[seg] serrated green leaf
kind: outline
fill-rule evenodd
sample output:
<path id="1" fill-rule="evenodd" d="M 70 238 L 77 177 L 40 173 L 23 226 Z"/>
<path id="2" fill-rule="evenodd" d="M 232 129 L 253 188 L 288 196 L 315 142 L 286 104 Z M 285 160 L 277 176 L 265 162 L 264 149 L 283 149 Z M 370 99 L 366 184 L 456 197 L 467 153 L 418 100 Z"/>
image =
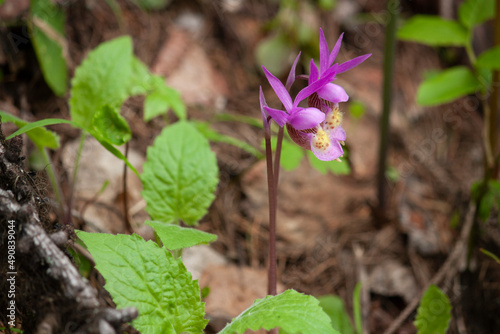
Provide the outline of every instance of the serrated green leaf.
<path id="1" fill-rule="evenodd" d="M 341 158 L 341 162 L 335 161 L 322 161 L 316 158 L 312 152 L 313 151 L 307 151 L 307 156 L 310 164 L 314 168 L 323 174 L 330 172 L 336 175 L 346 175 L 350 174 L 351 170 L 348 162 L 346 158 Z"/>
<path id="2" fill-rule="evenodd" d="M 45 147 L 53 149 L 57 149 L 60 145 L 59 136 L 55 133 L 42 127 L 46 125 L 59 124 L 66 120 L 57 120 L 56 122 L 52 123 L 47 120 L 43 120 L 31 123 L 25 121 L 6 112 L 0 111 L 0 115 L 2 118 L 2 122 L 12 122 L 20 129 L 5 139 L 9 139 L 20 134 L 25 133 L 33 142 L 37 147 Z"/>
<path id="3" fill-rule="evenodd" d="M 203 217 L 214 198 L 214 193 L 218 180 L 218 170 L 215 155 L 210 149 L 207 139 L 191 124 L 187 122 L 181 121 L 164 129 L 156 139 L 153 146 L 147 149 L 147 160 L 144 165 L 141 177 L 143 188 L 142 194 L 147 204 L 146 210 L 153 219 L 169 223 L 173 223 L 181 220 L 190 225 L 196 225 L 199 219 Z"/>
<path id="4" fill-rule="evenodd" d="M 210 123 L 204 122 L 194 121 L 192 123 L 200 133 L 204 135 L 209 141 L 226 143 L 242 149 L 260 159 L 263 158 L 262 153 L 251 145 L 247 143 L 236 138 L 224 135 L 211 128 Z"/>
<path id="5" fill-rule="evenodd" d="M 402 40 L 417 42 L 432 46 L 466 46 L 468 39 L 468 34 L 467 29 L 457 22 L 444 19 L 438 16 L 416 15 L 409 20 L 398 30 L 398 38 Z"/>
<path id="6" fill-rule="evenodd" d="M 451 306 L 447 296 L 435 285 L 430 285 L 429 287 L 422 297 L 419 308 L 417 310 L 417 315 L 414 323 L 418 330 L 418 334 L 445 334 L 451 318 L 450 310 L 451 312 Z"/>
<path id="7" fill-rule="evenodd" d="M 108 105 L 114 108 L 119 108 L 125 99 L 128 97 L 131 84 L 132 64 L 133 59 L 132 54 L 132 42 L 130 37 L 125 36 L 100 44 L 97 48 L 90 52 L 88 56 L 76 70 L 72 83 L 71 98 L 69 99 L 71 119 L 89 129 L 95 112 L 101 109 L 103 106 Z"/>
<path id="8" fill-rule="evenodd" d="M 344 303 L 340 297 L 332 295 L 318 297 L 320 305 L 326 314 L 330 317 L 333 328 L 337 330 L 343 334 L 353 334 L 355 333 L 349 316 L 345 308 Z"/>
<path id="9" fill-rule="evenodd" d="M 63 50 L 61 45 L 49 35 L 41 29 L 41 25 L 46 25 L 46 29 L 50 29 L 61 38 L 64 38 L 64 32 L 65 14 L 61 8 L 49 0 L 31 0 L 30 11 L 34 21 L 31 25 L 30 33 L 32 37 L 34 48 L 45 80 L 54 93 L 59 96 L 63 96 L 66 92 L 68 81 L 67 65 L 63 55 Z"/>
<path id="10" fill-rule="evenodd" d="M 466 0 L 459 6 L 458 13 L 459 20 L 469 29 L 484 22 L 489 19 L 494 18 L 495 12 L 495 0 Z"/>
<path id="11" fill-rule="evenodd" d="M 182 227 L 174 224 L 170 224 L 158 221 L 146 221 L 145 224 L 150 226 L 155 230 L 164 246 L 170 250 L 175 250 L 203 244 L 208 244 L 215 241 L 218 237 L 216 235 L 191 228 Z"/>
<path id="12" fill-rule="evenodd" d="M 417 104 L 424 106 L 432 106 L 450 102 L 462 96 L 473 93 L 480 89 L 481 87 L 480 83 L 469 69 L 463 66 L 456 66 L 443 71 L 429 79 L 424 80 L 419 87 L 417 94 Z"/>
<path id="13" fill-rule="evenodd" d="M 143 240 L 139 235 L 116 235 L 76 231 L 78 236 L 85 244 L 95 260 L 96 267 L 106 280 L 105 288 L 111 295 L 118 308 L 135 307 L 139 310 L 139 316 L 132 324 L 143 334 L 155 334 L 159 333 L 174 334 L 186 333 L 201 334 L 208 321 L 204 319 L 204 304 L 200 299 L 200 292 L 197 280 L 193 280 L 180 259 L 174 259 L 171 253 L 165 248 L 160 248 L 155 242 Z"/>
<path id="14" fill-rule="evenodd" d="M 500 46 L 496 46 L 492 48 L 488 50 L 487 50 L 479 55 L 476 62 L 476 66 L 487 69 L 494 70 L 500 70 Z"/>
<path id="15" fill-rule="evenodd" d="M 320 307 L 318 300 L 311 296 L 305 295 L 292 290 L 288 290 L 276 296 L 268 296 L 263 299 L 256 300 L 253 305 L 246 310 L 237 317 L 232 320 L 219 334 L 223 334 L 244 333 L 247 329 L 256 330 L 263 328 L 267 330 L 278 327 L 290 334 L 316 334 L 320 333 L 325 334 L 339 334 L 336 330 L 331 327 L 330 319 Z"/>
<path id="16" fill-rule="evenodd" d="M 115 145 L 121 145 L 129 141 L 132 136 L 131 131 L 125 119 L 120 115 L 118 110 L 108 105 L 104 105 L 103 107 L 96 111 L 92 119 L 92 128 L 96 131 L 106 140 Z"/>

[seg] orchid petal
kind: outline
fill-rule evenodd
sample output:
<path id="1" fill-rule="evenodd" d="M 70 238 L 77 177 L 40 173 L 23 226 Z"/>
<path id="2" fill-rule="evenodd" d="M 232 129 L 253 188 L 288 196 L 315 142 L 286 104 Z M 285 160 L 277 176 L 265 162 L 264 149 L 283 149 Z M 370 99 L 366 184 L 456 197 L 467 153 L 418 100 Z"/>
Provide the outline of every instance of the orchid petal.
<path id="1" fill-rule="evenodd" d="M 329 55 L 329 50 L 327 42 L 322 29 L 320 27 L 320 39 L 319 43 L 320 61 L 320 73 L 323 73 L 329 66 L 328 67 Z"/>
<path id="2" fill-rule="evenodd" d="M 338 54 L 340 49 L 343 36 L 344 33 L 342 33 L 338 39 L 329 57 L 328 66 L 331 66 L 336 58 Z"/>
<path id="3" fill-rule="evenodd" d="M 285 86 L 287 90 L 288 92 L 296 78 L 295 74 L 296 66 L 300 57 L 301 53 L 300 51 L 294 62 L 290 70 Z"/>
<path id="4" fill-rule="evenodd" d="M 267 112 L 265 111 L 264 107 L 267 107 L 267 105 L 263 91 L 261 85 L 259 88 L 259 98 L 260 106 L 263 122 L 264 127 L 266 131 L 269 131 L 270 127 L 269 121 L 267 120 L 268 116 Z"/>
<path id="5" fill-rule="evenodd" d="M 285 111 L 264 106 L 263 108 L 273 119 L 280 127 L 282 127 L 288 122 L 289 116 Z"/>
<path id="6" fill-rule="evenodd" d="M 267 78 L 271 86 L 280 100 L 283 104 L 286 110 L 289 111 L 292 109 L 292 100 L 288 92 L 285 87 L 281 82 L 279 79 L 278 79 L 273 75 L 263 66 L 262 67 Z"/>
<path id="7" fill-rule="evenodd" d="M 317 92 L 318 95 L 323 99 L 332 102 L 336 103 L 340 102 L 344 102 L 348 101 L 349 97 L 345 91 L 341 86 L 331 83 L 327 83 L 327 84 L 320 88 Z"/>
<path id="8" fill-rule="evenodd" d="M 337 72 L 337 73 L 341 73 L 353 68 L 357 66 L 363 62 L 372 55 L 370 54 L 365 54 L 367 55 L 360 56 L 345 62 L 339 65 Z"/>
<path id="9" fill-rule="evenodd" d="M 311 59 L 310 66 L 310 74 L 308 79 L 308 83 L 310 84 L 315 81 L 318 80 L 319 74 L 318 68 L 317 67 L 313 60 L 314 59 Z"/>
<path id="10" fill-rule="evenodd" d="M 314 108 L 297 108 L 289 117 L 287 123 L 291 126 L 298 130 L 303 130 L 310 129 L 315 127 L 324 121 L 325 117 L 324 113 L 318 109 Z"/>
<path id="11" fill-rule="evenodd" d="M 336 72 L 336 65 L 330 68 L 317 80 L 311 83 L 306 87 L 301 90 L 297 95 L 294 101 L 294 107 L 297 107 L 300 102 L 306 98 L 319 90 L 324 86 L 334 79 Z"/>
<path id="12" fill-rule="evenodd" d="M 331 142 L 338 141 L 345 141 L 346 139 L 346 133 L 342 126 L 339 126 L 334 129 L 330 131 L 326 131 L 327 134 Z"/>
<path id="13" fill-rule="evenodd" d="M 336 159 L 342 156 L 344 152 L 339 142 L 337 141 L 322 141 L 320 137 L 315 134 L 310 134 L 311 142 L 311 150 L 316 157 L 320 160 L 325 161 L 331 161 Z"/>

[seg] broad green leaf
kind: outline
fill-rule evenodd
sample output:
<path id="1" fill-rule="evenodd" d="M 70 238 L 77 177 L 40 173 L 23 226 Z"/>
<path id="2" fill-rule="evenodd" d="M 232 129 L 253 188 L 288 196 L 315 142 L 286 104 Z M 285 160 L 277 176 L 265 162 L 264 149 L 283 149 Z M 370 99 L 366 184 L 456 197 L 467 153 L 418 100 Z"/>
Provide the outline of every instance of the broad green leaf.
<path id="1" fill-rule="evenodd" d="M 236 138 L 224 135 L 211 128 L 209 123 L 205 122 L 201 122 L 192 122 L 198 131 L 206 137 L 209 141 L 226 143 L 235 146 L 244 150 L 251 154 L 260 159 L 263 158 L 262 153 L 251 145 L 247 143 Z"/>
<path id="2" fill-rule="evenodd" d="M 158 221 L 146 221 L 145 224 L 150 226 L 155 230 L 164 246 L 170 250 L 175 250 L 203 244 L 207 244 L 216 240 L 218 236 L 191 228 L 182 227 L 174 224 L 165 223 Z"/>
<path id="3" fill-rule="evenodd" d="M 93 117 L 92 122 L 93 129 L 113 145 L 121 145 L 127 142 L 131 139 L 132 134 L 127 122 L 119 113 L 119 111 L 108 105 L 105 105 L 96 112 Z"/>
<path id="4" fill-rule="evenodd" d="M 417 315 L 414 323 L 418 330 L 417 334 L 442 334 L 446 333 L 451 317 L 450 310 L 451 312 L 451 306 L 447 296 L 435 285 L 430 285 L 426 292 L 424 294 L 421 300 L 420 305 L 417 310 Z"/>
<path id="5" fill-rule="evenodd" d="M 335 161 L 322 161 L 316 158 L 312 152 L 313 151 L 307 151 L 308 160 L 311 166 L 323 174 L 330 172 L 337 175 L 348 175 L 351 171 L 349 164 L 346 158 L 341 158 L 341 162 Z"/>
<path id="6" fill-rule="evenodd" d="M 476 66 L 487 69 L 494 70 L 500 70 L 500 46 L 496 46 L 482 53 L 478 57 L 476 62 Z"/>
<path id="7" fill-rule="evenodd" d="M 166 85 L 163 77 L 155 76 L 154 90 L 146 97 L 144 108 L 144 118 L 146 122 L 159 115 L 166 113 L 171 108 L 180 120 L 186 120 L 186 108 L 178 91 Z"/>
<path id="8" fill-rule="evenodd" d="M 469 29 L 484 22 L 489 19 L 494 18 L 495 14 L 495 0 L 466 0 L 459 6 L 458 13 L 459 20 Z"/>
<path id="9" fill-rule="evenodd" d="M 432 46 L 466 46 L 468 39 L 468 34 L 467 29 L 457 22 L 443 19 L 437 16 L 420 15 L 416 15 L 409 20 L 398 30 L 398 38 L 402 40 L 417 42 Z"/>
<path id="10" fill-rule="evenodd" d="M 419 87 L 417 94 L 417 103 L 423 106 L 432 106 L 450 102 L 462 96 L 473 93 L 480 89 L 481 85 L 472 72 L 467 67 L 461 66 L 457 66 L 445 70 L 434 76 L 429 79 L 424 80 Z"/>
<path id="11" fill-rule="evenodd" d="M 143 240 L 139 235 L 116 235 L 76 231 L 78 236 L 85 244 L 95 260 L 96 268 L 103 276 L 106 282 L 105 287 L 112 297 L 118 308 L 135 307 L 139 310 L 139 317 L 133 321 L 134 327 L 144 334 L 152 333 L 179 334 L 183 333 L 202 334 L 208 320 L 204 320 L 204 304 L 200 299 L 200 292 L 197 280 L 193 280 L 180 259 L 174 259 L 170 251 L 165 248 L 160 248 L 155 242 Z"/>
<path id="12" fill-rule="evenodd" d="M 118 109 L 128 96 L 128 92 L 131 84 L 132 64 L 133 59 L 132 54 L 132 42 L 130 37 L 125 36 L 100 44 L 97 48 L 90 52 L 88 56 L 76 70 L 72 83 L 71 97 L 69 101 L 72 120 L 87 128 L 90 127 L 94 113 L 101 109 L 103 106 L 107 105 Z"/>
<path id="13" fill-rule="evenodd" d="M 334 328 L 343 334 L 353 334 L 355 333 L 348 314 L 345 308 L 344 303 L 340 297 L 332 295 L 327 295 L 325 296 L 318 297 L 319 302 L 325 313 L 330 317 L 333 328 Z"/>
<path id="14" fill-rule="evenodd" d="M 50 0 L 32 0 L 30 10 L 33 22 L 32 21 L 30 32 L 33 41 L 34 47 L 44 78 L 48 85 L 56 95 L 62 96 L 66 93 L 68 81 L 68 77 L 66 60 L 63 56 L 63 49 L 61 43 L 57 38 L 64 39 L 64 31 L 65 15 L 62 9 Z"/>
<path id="15" fill-rule="evenodd" d="M 247 309 L 237 317 L 232 320 L 219 334 L 224 334 L 243 333 L 248 329 L 255 331 L 261 328 L 268 330 L 279 327 L 289 334 L 296 334 L 300 333 L 305 334 L 340 334 L 331 326 L 330 319 L 325 313 L 319 305 L 318 300 L 311 296 L 305 295 L 292 290 L 288 290 L 276 296 L 268 296 L 263 299 L 256 300 L 252 306 Z"/>
<path id="16" fill-rule="evenodd" d="M 62 123 L 60 119 L 57 122 L 51 123 L 46 120 L 39 121 L 31 123 L 25 121 L 6 112 L 0 111 L 0 115 L 2 118 L 2 122 L 12 122 L 20 129 L 5 139 L 9 139 L 20 134 L 25 133 L 33 142 L 37 147 L 45 147 L 53 149 L 57 149 L 60 145 L 59 136 L 55 133 L 42 127 L 42 126 L 53 124 L 57 124 Z"/>
<path id="17" fill-rule="evenodd" d="M 214 198 L 214 193 L 218 180 L 218 170 L 215 155 L 210 149 L 207 139 L 191 124 L 184 121 L 180 121 L 164 129 L 156 139 L 153 146 L 149 147 L 147 151 L 147 160 L 144 165 L 141 177 L 143 188 L 142 194 L 147 204 L 146 210 L 153 219 L 169 223 L 173 223 L 181 220 L 190 225 L 196 225 L 199 219 L 203 217 Z"/>

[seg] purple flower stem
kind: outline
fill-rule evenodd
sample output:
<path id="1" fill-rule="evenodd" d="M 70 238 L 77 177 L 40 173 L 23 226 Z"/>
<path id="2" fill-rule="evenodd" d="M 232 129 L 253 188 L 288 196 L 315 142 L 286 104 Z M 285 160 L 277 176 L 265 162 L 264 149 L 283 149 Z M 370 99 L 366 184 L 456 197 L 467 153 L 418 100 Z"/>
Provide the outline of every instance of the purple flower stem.
<path id="1" fill-rule="evenodd" d="M 272 157 L 272 150 L 270 137 L 267 133 L 265 138 L 266 150 L 267 175 L 268 185 L 269 211 L 269 237 L 268 260 L 268 295 L 276 295 L 276 284 L 277 280 L 276 275 L 276 207 L 277 203 L 276 192 L 276 183 L 274 177 Z"/>

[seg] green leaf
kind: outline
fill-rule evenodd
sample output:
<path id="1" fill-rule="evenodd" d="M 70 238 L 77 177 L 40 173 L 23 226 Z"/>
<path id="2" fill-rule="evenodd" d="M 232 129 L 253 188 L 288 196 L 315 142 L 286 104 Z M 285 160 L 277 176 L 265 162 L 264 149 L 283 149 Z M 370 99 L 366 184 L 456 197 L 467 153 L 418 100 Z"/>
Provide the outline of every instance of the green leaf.
<path id="1" fill-rule="evenodd" d="M 473 93 L 480 89 L 481 87 L 480 83 L 469 69 L 463 66 L 457 66 L 445 70 L 434 76 L 429 79 L 424 80 L 419 87 L 417 94 L 417 103 L 423 106 L 432 106 L 450 102 L 462 96 Z"/>
<path id="2" fill-rule="evenodd" d="M 284 138 L 282 144 L 282 149 L 280 163 L 284 170 L 290 171 L 297 168 L 304 157 L 304 149 L 292 142 L 291 139 Z M 272 136 L 271 140 L 271 144 L 273 152 L 275 152 L 277 145 L 277 136 Z M 265 150 L 265 139 L 263 138 L 261 142 L 261 147 Z"/>
<path id="3" fill-rule="evenodd" d="M 476 62 L 476 66 L 487 69 L 494 70 L 500 70 L 500 46 L 496 46 L 482 53 L 478 57 Z"/>
<path id="4" fill-rule="evenodd" d="M 193 280 L 180 259 L 174 259 L 171 253 L 165 248 L 161 248 L 155 243 L 151 241 L 146 241 L 137 235 L 116 235 L 76 231 L 78 236 L 85 244 L 95 260 L 96 267 L 106 280 L 105 288 L 111 295 L 118 308 L 135 307 L 139 310 L 139 317 L 133 321 L 134 327 L 144 334 L 154 334 L 158 333 L 175 334 L 185 333 L 202 334 L 208 320 L 204 319 L 204 304 L 200 299 L 200 292 L 197 280 Z"/>
<path id="5" fill-rule="evenodd" d="M 330 172 L 337 175 L 348 175 L 351 171 L 349 164 L 346 158 L 341 158 L 342 162 L 334 161 L 322 161 L 316 158 L 312 152 L 313 151 L 307 151 L 307 155 L 311 166 L 323 174 Z"/>
<path id="6" fill-rule="evenodd" d="M 12 122 L 20 128 L 20 129 L 6 138 L 7 139 L 13 138 L 15 136 L 25 133 L 33 142 L 38 148 L 45 147 L 55 149 L 59 148 L 60 145 L 59 136 L 55 133 L 42 127 L 47 125 L 64 123 L 62 122 L 66 120 L 56 120 L 55 122 L 51 122 L 47 120 L 43 120 L 31 123 L 25 121 L 6 112 L 0 111 L 0 115 L 2 118 L 2 122 Z"/>
<path id="7" fill-rule="evenodd" d="M 500 258 L 498 256 L 491 252 L 485 249 L 481 248 L 480 251 L 484 254 L 491 258 L 492 259 L 500 265 Z"/>
<path id="8" fill-rule="evenodd" d="M 458 13 L 459 20 L 469 29 L 484 22 L 489 19 L 494 18 L 495 12 L 495 0 L 466 0 L 459 6 Z"/>
<path id="9" fill-rule="evenodd" d="M 362 333 L 363 331 L 362 319 L 361 304 L 361 294 L 362 286 L 361 282 L 358 282 L 355 287 L 353 294 L 353 312 L 354 322 L 356 330 L 356 333 Z"/>
<path id="10" fill-rule="evenodd" d="M 466 46 L 468 39 L 468 34 L 467 29 L 457 22 L 443 19 L 437 16 L 420 15 L 416 15 L 409 20 L 398 30 L 398 38 L 402 40 L 417 42 L 432 46 Z"/>
<path id="11" fill-rule="evenodd" d="M 284 34 L 277 34 L 266 39 L 260 42 L 256 50 L 256 62 L 263 65 L 272 73 L 279 77 L 281 75 L 288 71 L 291 64 L 290 61 L 290 56 L 294 53 L 294 49 L 292 47 L 288 36 Z"/>
<path id="12" fill-rule="evenodd" d="M 331 327 L 330 319 L 324 312 L 319 305 L 318 300 L 311 296 L 305 295 L 292 290 L 288 290 L 276 296 L 268 296 L 263 299 L 256 300 L 253 305 L 246 310 L 237 317 L 232 320 L 219 334 L 224 334 L 243 333 L 248 329 L 255 331 L 261 328 L 268 330 L 279 327 L 290 334 L 316 334 L 320 333 L 325 334 L 339 334 L 336 330 Z"/>
<path id="13" fill-rule="evenodd" d="M 132 136 L 131 131 L 126 121 L 119 113 L 119 111 L 108 105 L 105 105 L 95 113 L 92 120 L 92 125 L 94 130 L 107 141 L 114 145 L 121 145 L 129 141 Z"/>
<path id="14" fill-rule="evenodd" d="M 163 84 L 146 97 L 145 101 L 144 110 L 144 118 L 147 123 L 149 121 L 155 117 L 165 113 L 171 108 L 180 120 L 186 120 L 186 109 L 185 105 L 182 100 L 178 91 Z M 162 82 L 164 81 L 162 78 Z"/>
<path id="15" fill-rule="evenodd" d="M 158 221 L 146 221 L 145 224 L 150 226 L 155 230 L 164 246 L 170 250 L 175 250 L 203 244 L 207 244 L 216 240 L 218 236 L 191 228 L 182 227 L 174 224 L 170 224 Z"/>
<path id="16" fill-rule="evenodd" d="M 71 98 L 69 99 L 71 119 L 87 128 L 90 127 L 94 113 L 101 109 L 103 106 L 107 105 L 118 109 L 128 96 L 131 84 L 132 64 L 133 59 L 132 54 L 132 42 L 130 37 L 125 36 L 100 44 L 97 48 L 90 52 L 88 56 L 76 70 L 72 83 Z"/>
<path id="17" fill-rule="evenodd" d="M 64 39 L 64 30 L 65 16 L 63 10 L 58 6 L 49 0 L 32 0 L 30 10 L 33 21 L 31 25 L 30 33 L 32 37 L 34 47 L 44 78 L 48 85 L 56 95 L 62 96 L 66 93 L 68 80 L 67 65 L 63 53 L 63 49 L 59 42 L 55 40 L 51 34 L 57 34 L 59 39 Z M 47 34 L 48 30 L 52 32 Z"/>
<path id="18" fill-rule="evenodd" d="M 209 141 L 226 143 L 242 149 L 260 159 L 263 158 L 263 154 L 258 150 L 251 145 L 247 143 L 236 138 L 224 135 L 211 128 L 209 123 L 205 122 L 195 121 L 192 123 L 200 133 L 204 135 Z"/>
<path id="19" fill-rule="evenodd" d="M 153 219 L 171 223 L 181 220 L 190 225 L 195 225 L 205 214 L 214 197 L 214 193 L 218 180 L 218 170 L 215 155 L 210 149 L 207 139 L 191 124 L 187 122 L 181 121 L 164 129 L 156 139 L 153 146 L 147 149 L 147 160 L 144 165 L 141 177 L 143 184 L 143 190 L 142 194 L 147 204 L 146 210 Z"/>
<path id="20" fill-rule="evenodd" d="M 348 315 L 343 302 L 342 299 L 337 296 L 331 295 L 324 296 L 318 297 L 321 306 L 326 314 L 330 317 L 333 328 L 334 328 L 343 334 L 353 334 L 355 333 Z"/>
<path id="21" fill-rule="evenodd" d="M 418 330 L 418 334 L 445 334 L 451 318 L 450 310 L 451 312 L 451 306 L 447 296 L 435 285 L 430 285 L 429 287 L 422 297 L 419 308 L 417 310 L 417 315 L 414 323 Z"/>
<path id="22" fill-rule="evenodd" d="M 351 116 L 352 116 L 356 119 L 359 119 L 365 114 L 366 108 L 365 104 L 360 101 L 353 101 L 349 103 L 349 108 L 348 110 Z"/>
<path id="23" fill-rule="evenodd" d="M 142 9 L 145 10 L 150 10 L 161 9 L 167 6 L 170 2 L 170 0 L 131 0 Z"/>

